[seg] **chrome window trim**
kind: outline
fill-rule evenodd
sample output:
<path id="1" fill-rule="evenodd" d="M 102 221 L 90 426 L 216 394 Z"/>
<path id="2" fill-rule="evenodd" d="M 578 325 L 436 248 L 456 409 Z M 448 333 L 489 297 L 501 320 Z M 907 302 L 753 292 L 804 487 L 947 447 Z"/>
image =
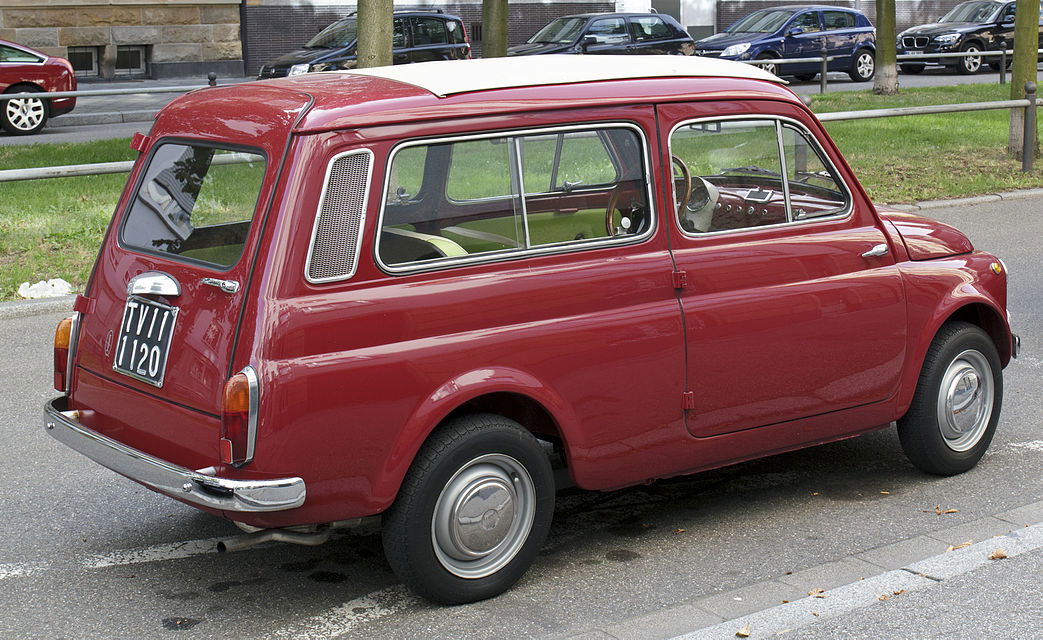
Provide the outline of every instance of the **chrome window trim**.
<path id="1" fill-rule="evenodd" d="M 596 129 L 628 129 L 635 132 L 640 142 L 646 195 L 651 222 L 648 230 L 639 235 L 621 236 L 605 239 L 600 238 L 543 245 L 533 248 L 480 253 L 470 256 L 427 261 L 398 266 L 387 266 L 380 258 L 379 245 L 390 185 L 390 172 L 386 170 L 381 198 L 382 202 L 375 230 L 374 261 L 383 272 L 392 275 L 402 275 L 491 262 L 502 262 L 536 256 L 574 252 L 643 242 L 652 237 L 658 229 L 658 220 L 654 197 L 654 174 L 649 152 L 648 139 L 641 127 L 634 123 L 622 121 L 594 122 L 579 124 L 517 130 L 507 130 L 412 140 L 400 143 L 393 148 L 385 163 L 385 167 L 391 167 L 398 152 L 411 147 L 472 140 Z"/>
<path id="2" fill-rule="evenodd" d="M 304 267 L 304 276 L 306 281 L 312 284 L 321 284 L 352 279 L 357 271 L 364 232 L 375 160 L 375 155 L 371 149 L 367 148 L 351 150 L 334 155 L 329 161 L 326 168 L 321 195 L 316 207 L 309 247 Z M 365 185 L 363 189 L 359 227 L 355 242 L 354 259 L 350 269 L 346 274 L 321 278 L 311 278 L 310 271 L 320 222 L 323 209 L 327 196 L 334 164 L 340 159 L 348 156 L 364 154 L 370 157 L 366 173 Z"/>
<path id="3" fill-rule="evenodd" d="M 747 233 L 789 226 L 805 225 L 810 223 L 843 221 L 851 218 L 854 208 L 853 192 L 832 160 L 812 133 L 799 121 L 790 117 L 768 114 L 758 115 L 714 116 L 681 121 L 670 130 L 667 141 L 667 148 L 671 156 L 673 135 L 682 127 L 694 124 L 728 121 L 776 121 L 777 135 L 781 136 L 780 126 L 786 124 L 791 125 L 795 131 L 811 143 L 826 167 L 831 170 L 844 192 L 846 203 L 842 211 L 836 214 L 820 216 L 774 224 L 700 233 L 692 233 L 684 230 L 677 218 L 676 209 L 672 216 L 677 223 L 676 227 L 684 237 L 693 239 Z M 787 194 L 787 207 L 789 207 L 788 198 L 788 187 L 789 177 L 784 175 Z M 792 216 L 789 211 L 786 216 Z"/>

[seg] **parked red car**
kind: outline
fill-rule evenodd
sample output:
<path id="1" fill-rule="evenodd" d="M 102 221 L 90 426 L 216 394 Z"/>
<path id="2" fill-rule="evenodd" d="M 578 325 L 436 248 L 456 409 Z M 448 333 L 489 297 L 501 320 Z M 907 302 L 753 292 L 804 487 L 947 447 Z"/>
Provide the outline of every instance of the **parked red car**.
<path id="1" fill-rule="evenodd" d="M 77 81 L 71 64 L 64 58 L 50 56 L 30 48 L 0 39 L 0 93 L 28 93 L 62 91 L 76 91 Z M 44 127 L 48 119 L 70 112 L 75 106 L 76 98 L 62 98 L 50 100 L 35 98 L 23 98 L 0 101 L 0 126 L 8 133 L 14 135 L 26 135 L 36 133 Z"/>
<path id="2" fill-rule="evenodd" d="M 883 429 L 897 419 L 900 442 L 915 466 L 935 474 L 956 474 L 974 466 L 989 446 L 1001 412 L 1002 370 L 1019 349 L 1006 313 L 1007 279 L 1005 265 L 944 223 L 874 207 L 813 113 L 773 75 L 741 63 L 690 57 L 538 56 L 419 64 L 351 72 L 331 72 L 196 91 L 174 100 L 132 146 L 141 152 L 84 293 L 55 336 L 55 388 L 64 394 L 45 407 L 47 433 L 120 474 L 254 532 L 222 543 L 229 549 L 271 539 L 316 544 L 335 528 L 380 515 L 387 560 L 407 586 L 437 602 L 460 603 L 494 596 L 511 586 L 532 563 L 552 523 L 556 466 L 581 489 L 605 490 L 708 469 Z"/>

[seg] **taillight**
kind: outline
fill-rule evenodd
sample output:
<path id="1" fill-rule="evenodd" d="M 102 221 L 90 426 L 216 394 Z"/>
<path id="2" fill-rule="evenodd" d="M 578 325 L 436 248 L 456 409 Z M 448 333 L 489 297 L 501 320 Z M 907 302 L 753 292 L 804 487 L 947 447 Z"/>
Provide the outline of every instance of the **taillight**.
<path id="1" fill-rule="evenodd" d="M 57 325 L 54 338 L 54 359 L 53 363 L 54 375 L 54 387 L 57 391 L 66 392 L 69 375 L 70 356 L 76 319 L 76 315 L 63 318 Z"/>
<path id="2" fill-rule="evenodd" d="M 248 366 L 228 380 L 224 388 L 222 412 L 222 436 L 220 440 L 220 453 L 222 462 L 238 466 L 244 465 L 252 461 L 256 440 L 257 413 L 259 390 L 258 379 L 253 368 Z"/>

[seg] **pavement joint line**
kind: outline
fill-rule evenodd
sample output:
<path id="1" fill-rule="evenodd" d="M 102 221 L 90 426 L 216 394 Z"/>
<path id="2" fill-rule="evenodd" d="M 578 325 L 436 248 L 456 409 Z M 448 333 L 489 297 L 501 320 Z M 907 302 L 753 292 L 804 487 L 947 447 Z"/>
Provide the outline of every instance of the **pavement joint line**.
<path id="1" fill-rule="evenodd" d="M 706 640 L 734 638 L 737 630 L 749 626 L 751 638 L 762 638 L 808 626 L 823 620 L 875 605 L 880 601 L 899 596 L 903 593 L 930 587 L 1003 559 L 992 559 L 991 555 L 998 550 L 1004 550 L 1004 558 L 1010 558 L 1043 548 L 1043 521 L 995 538 L 976 543 L 967 547 L 932 556 L 899 569 L 889 571 L 827 591 L 822 599 L 812 596 L 796 601 L 779 605 L 677 636 L 670 640 Z"/>

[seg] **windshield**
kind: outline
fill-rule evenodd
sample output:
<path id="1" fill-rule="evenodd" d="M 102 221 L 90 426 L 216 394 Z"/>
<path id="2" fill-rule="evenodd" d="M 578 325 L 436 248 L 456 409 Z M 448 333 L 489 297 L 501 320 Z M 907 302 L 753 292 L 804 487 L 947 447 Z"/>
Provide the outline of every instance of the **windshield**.
<path id="1" fill-rule="evenodd" d="M 548 24 L 544 27 L 528 40 L 528 43 L 550 43 L 567 44 L 575 41 L 586 22 L 585 18 L 566 17 L 557 19 Z"/>
<path id="2" fill-rule="evenodd" d="M 149 252 L 184 257 L 227 268 L 239 260 L 251 225 L 265 170 L 265 159 L 259 154 L 220 149 L 203 145 L 163 144 L 154 152 L 120 234 L 124 245 Z"/>
<path id="3" fill-rule="evenodd" d="M 966 22 L 979 23 L 990 22 L 994 20 L 994 15 L 999 11 L 1000 7 L 997 3 L 991 2 L 966 2 L 955 7 L 948 13 L 939 20 L 939 22 L 965 23 Z"/>
<path id="4" fill-rule="evenodd" d="M 771 33 L 776 31 L 783 26 L 788 19 L 793 15 L 793 11 L 779 10 L 763 10 L 752 13 L 727 28 L 725 32 L 734 33 Z"/>
<path id="5" fill-rule="evenodd" d="M 334 23 L 328 26 L 310 40 L 305 46 L 307 48 L 339 48 L 348 46 L 356 40 L 357 36 L 357 24 L 355 18 L 349 18 Z"/>

